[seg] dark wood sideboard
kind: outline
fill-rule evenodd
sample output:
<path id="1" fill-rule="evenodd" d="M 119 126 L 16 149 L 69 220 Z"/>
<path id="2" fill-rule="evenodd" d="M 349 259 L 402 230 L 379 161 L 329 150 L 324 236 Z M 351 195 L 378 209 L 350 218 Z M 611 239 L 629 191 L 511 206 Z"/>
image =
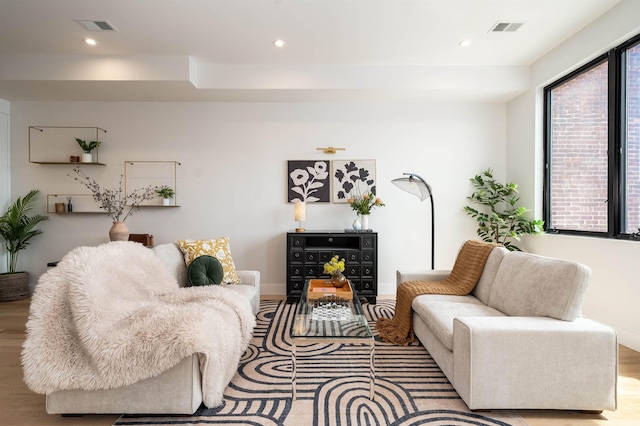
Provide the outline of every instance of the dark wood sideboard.
<path id="1" fill-rule="evenodd" d="M 360 297 L 364 297 L 371 303 L 375 303 L 377 295 L 377 232 L 319 231 L 306 231 L 304 232 L 290 232 L 286 234 L 287 255 L 286 290 L 287 302 L 292 303 L 299 299 L 306 280 L 312 278 L 328 278 L 328 274 L 323 273 L 324 264 L 335 255 L 345 259 L 345 269 L 344 274 L 350 281 Z"/>

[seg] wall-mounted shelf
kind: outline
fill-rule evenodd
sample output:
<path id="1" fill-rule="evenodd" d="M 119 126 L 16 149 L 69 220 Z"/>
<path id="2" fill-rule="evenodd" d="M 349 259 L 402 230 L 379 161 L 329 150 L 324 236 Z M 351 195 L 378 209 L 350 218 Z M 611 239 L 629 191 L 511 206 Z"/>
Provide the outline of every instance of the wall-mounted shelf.
<path id="1" fill-rule="evenodd" d="M 92 195 L 88 194 L 47 194 L 47 213 L 56 214 L 65 214 L 69 215 L 78 214 L 106 214 L 93 199 Z M 56 211 L 56 204 L 64 204 L 64 211 Z M 68 211 L 69 198 L 71 197 L 72 211 Z"/>
<path id="2" fill-rule="evenodd" d="M 75 165 L 73 166 L 96 165 L 105 166 L 106 164 L 105 163 L 93 162 L 60 162 L 40 161 L 31 161 L 31 163 L 40 164 L 61 165 Z"/>
<path id="3" fill-rule="evenodd" d="M 182 164 L 177 161 L 131 161 L 127 160 L 125 162 L 125 172 L 124 176 L 125 184 L 125 195 L 138 189 L 144 188 L 149 186 L 156 187 L 168 186 L 174 190 L 175 194 L 170 205 L 162 205 L 162 199 L 157 196 L 153 200 L 147 201 L 140 205 L 141 208 L 152 207 L 163 208 L 180 207 L 177 202 L 179 193 L 177 187 L 177 167 Z"/>
<path id="4" fill-rule="evenodd" d="M 99 147 L 92 151 L 94 162 L 74 162 L 70 161 L 70 156 L 77 156 L 81 158 L 82 150 L 74 139 L 76 138 L 101 141 L 100 135 L 106 133 L 106 130 L 98 127 L 77 127 L 55 126 L 29 126 L 29 162 L 39 164 L 68 165 L 98 165 L 103 166 L 106 164 L 99 162 Z"/>

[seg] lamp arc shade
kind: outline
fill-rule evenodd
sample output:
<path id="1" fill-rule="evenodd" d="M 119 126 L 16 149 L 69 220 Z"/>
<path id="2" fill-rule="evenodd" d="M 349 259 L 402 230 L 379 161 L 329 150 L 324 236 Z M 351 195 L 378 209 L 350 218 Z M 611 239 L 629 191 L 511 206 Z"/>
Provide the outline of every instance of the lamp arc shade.
<path id="1" fill-rule="evenodd" d="M 392 183 L 401 189 L 405 191 L 418 197 L 422 201 L 428 198 L 432 195 L 432 190 L 429 184 L 422 178 L 416 174 L 412 173 L 405 173 L 402 175 L 409 176 L 407 177 L 398 178 L 392 180 Z"/>
<path id="2" fill-rule="evenodd" d="M 419 198 L 421 202 L 428 198 L 430 199 L 431 213 L 431 269 L 434 270 L 435 248 L 434 203 L 432 189 L 430 185 L 421 177 L 414 173 L 402 173 L 405 177 L 394 179 L 391 182 L 401 189 Z"/>

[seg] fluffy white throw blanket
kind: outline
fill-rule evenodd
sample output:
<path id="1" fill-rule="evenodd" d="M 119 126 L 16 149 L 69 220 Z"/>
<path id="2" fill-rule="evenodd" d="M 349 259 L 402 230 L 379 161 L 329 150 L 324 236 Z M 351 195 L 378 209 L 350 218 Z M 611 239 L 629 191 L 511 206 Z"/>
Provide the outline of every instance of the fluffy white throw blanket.
<path id="1" fill-rule="evenodd" d="M 32 299 L 22 358 L 25 382 L 33 392 L 46 393 L 68 389 L 106 389 L 124 386 L 160 374 L 194 353 L 199 353 L 204 404 L 213 408 L 223 403 L 223 391 L 235 373 L 240 359 L 250 341 L 255 323 L 249 301 L 219 286 L 181 288 L 152 251 L 137 243 L 127 242 L 112 242 L 95 247 L 80 247 L 68 253 L 57 266 L 41 276 Z"/>

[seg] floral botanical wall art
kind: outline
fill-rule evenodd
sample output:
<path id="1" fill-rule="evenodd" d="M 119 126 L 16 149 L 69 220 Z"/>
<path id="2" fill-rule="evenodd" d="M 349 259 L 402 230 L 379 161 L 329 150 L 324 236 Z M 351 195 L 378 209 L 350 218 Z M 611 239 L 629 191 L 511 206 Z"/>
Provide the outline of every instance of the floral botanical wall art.
<path id="1" fill-rule="evenodd" d="M 299 160 L 288 161 L 288 202 L 302 201 L 307 203 L 316 202 L 330 202 L 330 194 L 329 161 Z"/>
<path id="2" fill-rule="evenodd" d="M 347 203 L 348 198 L 359 198 L 364 194 L 370 192 L 376 194 L 376 160 L 334 160 L 332 163 L 333 185 L 332 194 L 332 201 L 335 203 Z"/>

